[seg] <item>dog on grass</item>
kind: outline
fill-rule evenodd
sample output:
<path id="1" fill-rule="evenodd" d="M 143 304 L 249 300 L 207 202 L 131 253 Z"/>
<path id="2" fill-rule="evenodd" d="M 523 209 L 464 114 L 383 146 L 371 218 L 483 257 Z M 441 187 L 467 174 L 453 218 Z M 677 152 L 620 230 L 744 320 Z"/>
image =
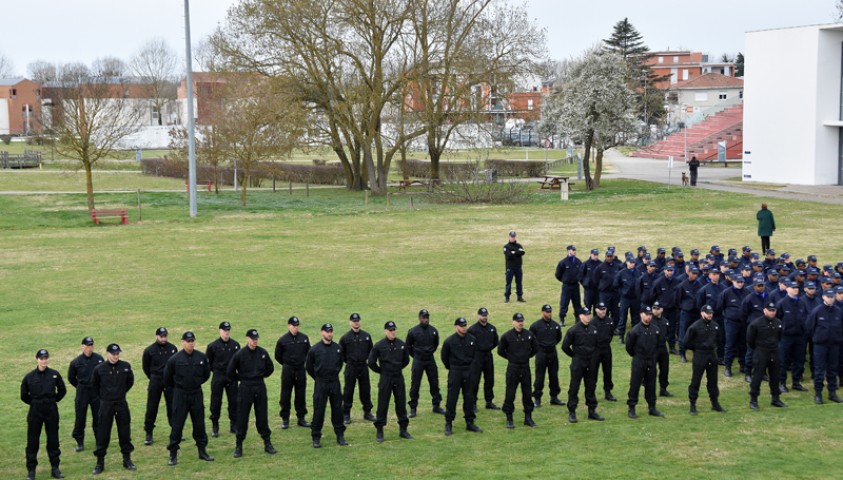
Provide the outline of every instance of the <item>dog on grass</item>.
<path id="1" fill-rule="evenodd" d="M 682 185 L 685 186 L 689 186 L 689 178 L 686 172 L 682 172 Z"/>

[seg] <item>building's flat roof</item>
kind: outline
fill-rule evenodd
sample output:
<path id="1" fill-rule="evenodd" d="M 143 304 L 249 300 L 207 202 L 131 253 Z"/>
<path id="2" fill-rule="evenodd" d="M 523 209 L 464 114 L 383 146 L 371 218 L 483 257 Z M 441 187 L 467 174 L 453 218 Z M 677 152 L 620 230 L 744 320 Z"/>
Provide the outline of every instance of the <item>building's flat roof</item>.
<path id="1" fill-rule="evenodd" d="M 835 24 L 818 24 L 795 26 L 782 27 L 763 29 L 748 31 L 744 33 L 753 33 L 783 30 L 810 28 L 820 29 L 825 30 L 843 30 L 843 23 L 839 23 Z"/>
<path id="2" fill-rule="evenodd" d="M 17 84 L 25 80 L 26 79 L 21 77 L 19 78 L 0 78 L 0 86 L 12 86 Z"/>

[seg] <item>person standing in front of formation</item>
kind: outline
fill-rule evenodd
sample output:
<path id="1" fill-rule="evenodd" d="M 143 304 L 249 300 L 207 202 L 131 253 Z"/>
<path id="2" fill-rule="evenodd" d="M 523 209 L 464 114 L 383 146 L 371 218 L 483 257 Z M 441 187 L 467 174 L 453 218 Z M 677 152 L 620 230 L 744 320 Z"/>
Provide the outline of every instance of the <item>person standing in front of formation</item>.
<path id="1" fill-rule="evenodd" d="M 76 452 L 80 452 L 84 450 L 85 427 L 88 407 L 91 411 L 93 432 L 96 432 L 98 425 L 97 421 L 99 405 L 99 399 L 93 395 L 91 384 L 91 376 L 94 368 L 105 361 L 102 356 L 94 352 L 94 340 L 90 336 L 83 338 L 81 345 L 82 353 L 71 362 L 68 371 L 68 382 L 76 388 L 75 407 L 75 422 L 72 436 L 77 441 Z"/>
<path id="2" fill-rule="evenodd" d="M 111 438 L 112 427 L 116 420 L 120 449 L 123 456 L 123 467 L 128 470 L 133 471 L 137 469 L 131 459 L 131 453 L 134 449 L 131 439 L 131 423 L 130 412 L 126 397 L 129 390 L 134 386 L 134 376 L 130 363 L 120 360 L 122 349 L 116 344 L 112 343 L 106 347 L 106 362 L 100 364 L 93 370 L 91 382 L 94 393 L 100 400 L 98 427 L 96 434 L 96 448 L 94 452 L 97 462 L 92 474 L 97 475 L 104 471 L 104 461 Z"/>
<path id="3" fill-rule="evenodd" d="M 233 454 L 234 458 L 241 458 L 243 451 L 242 445 L 248 429 L 250 413 L 254 405 L 255 417 L 255 426 L 264 442 L 264 451 L 271 455 L 277 452 L 271 442 L 271 432 L 268 421 L 268 409 L 265 379 L 272 375 L 274 371 L 274 365 L 268 352 L 259 345 L 259 332 L 255 329 L 251 329 L 246 332 L 247 346 L 237 351 L 230 361 L 225 374 L 231 381 L 239 382 L 237 404 L 238 408 L 237 415 L 236 440 L 235 449 Z"/>
<path id="4" fill-rule="evenodd" d="M 761 209 L 757 212 L 756 217 L 758 224 L 758 235 L 761 239 L 761 252 L 767 252 L 771 247 L 770 238 L 776 230 L 776 226 L 773 212 L 768 207 L 767 203 L 761 203 Z"/>
<path id="5" fill-rule="evenodd" d="M 567 256 L 558 263 L 555 274 L 556 279 L 562 284 L 559 318 L 561 327 L 564 327 L 569 305 L 572 304 L 575 312 L 582 308 L 579 285 L 580 272 L 583 268 L 583 264 L 576 256 L 576 247 L 573 245 L 566 246 Z"/>
<path id="6" fill-rule="evenodd" d="M 514 429 L 513 413 L 516 390 L 520 385 L 522 396 L 522 403 L 525 417 L 524 424 L 531 427 L 535 427 L 536 423 L 532 419 L 532 413 L 534 406 L 531 395 L 531 375 L 529 363 L 531 357 L 535 356 L 538 351 L 538 345 L 534 335 L 528 330 L 524 328 L 524 316 L 520 313 L 515 313 L 512 320 L 513 328 L 502 336 L 497 350 L 498 354 L 508 361 L 506 373 L 506 392 L 503 407 L 503 411 L 506 416 L 506 428 Z"/>
<path id="7" fill-rule="evenodd" d="M 717 352 L 718 338 L 722 333 L 718 325 L 713 319 L 713 309 L 708 305 L 704 305 L 701 310 L 701 318 L 691 325 L 686 332 L 685 347 L 694 352 L 692 367 L 692 378 L 689 386 L 690 414 L 697 415 L 696 403 L 698 398 L 703 374 L 706 374 L 706 385 L 713 411 L 724 413 L 727 411 L 719 404 L 718 371 L 718 365 Z"/>
<path id="8" fill-rule="evenodd" d="M 615 326 L 607 314 L 608 311 L 605 304 L 598 302 L 594 307 L 594 314 L 591 320 L 591 324 L 597 329 L 598 333 L 596 348 L 594 355 L 595 369 L 595 375 L 599 375 L 600 370 L 602 370 L 603 378 L 604 398 L 608 401 L 617 401 L 617 398 L 611 393 L 614 387 L 612 373 L 613 361 L 611 343 L 615 329 Z"/>
<path id="9" fill-rule="evenodd" d="M 333 341 L 333 327 L 331 323 L 322 324 L 320 331 L 321 341 L 315 344 L 308 352 L 305 367 L 308 374 L 314 379 L 313 396 L 313 404 L 314 412 L 311 424 L 311 434 L 313 448 L 321 448 L 321 438 L 327 404 L 330 403 L 331 409 L 331 421 L 338 445 L 343 446 L 349 445 L 344 436 L 345 426 L 342 413 L 342 394 L 339 379 L 339 374 L 343 367 L 344 357 L 341 347 Z"/>
<path id="10" fill-rule="evenodd" d="M 525 254 L 524 248 L 518 243 L 515 231 L 509 231 L 509 241 L 504 246 L 505 264 L 506 270 L 505 275 L 506 283 L 504 297 L 508 304 L 511 294 L 511 285 L 514 278 L 515 279 L 517 300 L 524 303 L 522 281 L 523 277 L 522 264 L 522 258 Z"/>
<path id="11" fill-rule="evenodd" d="M 343 420 L 345 424 L 350 424 L 355 386 L 359 385 L 359 397 L 363 407 L 365 420 L 374 422 L 377 418 L 372 415 L 373 404 L 371 398 L 371 387 L 367 362 L 373 343 L 371 335 L 367 332 L 361 329 L 361 316 L 357 313 L 352 313 L 349 318 L 350 330 L 341 337 L 339 344 L 343 350 L 345 362 L 343 400 Z"/>
<path id="12" fill-rule="evenodd" d="M 45 429 L 47 437 L 47 450 L 51 466 L 51 474 L 53 478 L 65 478 L 60 469 L 59 426 L 59 419 L 58 402 L 62 400 L 67 391 L 65 384 L 59 372 L 48 367 L 49 363 L 49 354 L 47 350 L 41 349 L 36 352 L 37 367 L 25 376 L 21 384 L 20 399 L 30 407 L 27 416 L 27 437 L 26 454 L 27 480 L 34 480 L 37 466 L 37 455 L 39 448 L 41 431 Z"/>
<path id="13" fill-rule="evenodd" d="M 210 378 L 211 372 L 207 355 L 195 349 L 196 338 L 193 332 L 187 330 L 182 337 L 182 350 L 168 360 L 163 376 L 165 387 L 173 389 L 173 408 L 172 427 L 168 449 L 170 453 L 168 464 L 174 467 L 177 463 L 178 452 L 186 419 L 190 415 L 193 431 L 193 438 L 197 444 L 199 460 L 208 461 L 215 460 L 207 452 L 208 438 L 204 421 L 204 398 L 202 386 Z"/>
<path id="14" fill-rule="evenodd" d="M 306 391 L 307 375 L 305 369 L 306 356 L 311 346 L 308 336 L 300 332 L 300 321 L 298 317 L 293 316 L 288 319 L 288 333 L 280 337 L 276 344 L 274 355 L 275 360 L 282 365 L 281 379 L 280 408 L 280 416 L 282 420 L 282 429 L 288 429 L 290 416 L 292 395 L 295 390 L 295 408 L 299 426 L 310 429 L 311 425 L 306 419 L 307 412 L 306 403 Z"/>
<path id="15" fill-rule="evenodd" d="M 477 312 L 478 321 L 469 328 L 467 332 L 475 337 L 477 344 L 477 350 L 473 366 L 472 379 L 475 403 L 474 410 L 477 410 L 476 403 L 479 397 L 479 388 L 482 376 L 484 385 L 485 408 L 489 410 L 501 410 L 493 401 L 494 397 L 494 360 L 491 352 L 499 345 L 498 331 L 488 320 L 489 311 L 484 307 L 480 307 Z"/>
<path id="16" fill-rule="evenodd" d="M 445 415 L 445 410 L 441 408 L 442 397 L 440 392 L 438 370 L 435 358 L 435 352 L 438 348 L 439 344 L 438 330 L 430 324 L 430 315 L 427 309 L 421 309 L 418 315 L 418 324 L 409 330 L 405 343 L 409 353 L 413 360 L 411 371 L 411 385 L 409 395 L 410 418 L 416 417 L 422 377 L 426 374 L 427 376 L 434 413 Z"/>
<path id="17" fill-rule="evenodd" d="M 603 421 L 603 417 L 596 412 L 598 402 L 595 394 L 596 384 L 596 371 L 593 357 L 596 349 L 598 333 L 596 327 L 590 324 L 591 316 L 587 309 L 583 308 L 579 313 L 579 322 L 575 324 L 567 331 L 561 347 L 564 353 L 573 359 L 570 366 L 571 378 L 568 393 L 568 408 L 569 412 L 568 421 L 572 423 L 577 423 L 576 409 L 578 404 L 578 393 L 581 383 L 585 382 L 585 397 L 588 410 L 588 420 Z"/>
<path id="18" fill-rule="evenodd" d="M 552 319 L 552 306 L 546 303 L 542 308 L 542 317 L 534 322 L 530 327 L 530 331 L 536 338 L 539 349 L 535 362 L 536 376 L 533 388 L 533 396 L 536 409 L 540 407 L 545 381 L 545 375 L 547 375 L 551 405 L 563 406 L 566 404 L 557 397 L 561 391 L 558 372 L 559 362 L 556 347 L 562 339 L 562 333 L 560 325 Z"/>
<path id="19" fill-rule="evenodd" d="M 177 353 L 177 347 L 168 341 L 168 330 L 164 327 L 159 327 L 156 331 L 156 341 L 145 349 L 142 356 L 142 369 L 149 381 L 144 426 L 146 434 L 144 444 L 148 446 L 153 443 L 153 433 L 162 395 L 164 395 L 168 425 L 171 425 L 172 409 L 172 390 L 166 388 L 163 382 L 163 370 L 168 360 Z"/>
<path id="20" fill-rule="evenodd" d="M 769 385 L 772 397 L 771 406 L 782 408 L 786 406 L 780 399 L 780 384 L 777 380 L 780 376 L 780 370 L 779 345 L 783 331 L 782 323 L 777 317 L 777 307 L 773 302 L 764 306 L 763 315 L 755 320 L 748 326 L 747 335 L 747 342 L 753 351 L 753 372 L 750 387 L 750 409 L 758 410 L 758 397 L 762 380 L 765 374 L 769 371 Z"/>
<path id="21" fill-rule="evenodd" d="M 403 341 L 397 338 L 396 331 L 396 324 L 392 321 L 387 321 L 384 326 L 385 338 L 375 344 L 369 354 L 368 363 L 369 368 L 380 375 L 378 386 L 378 403 L 375 423 L 376 431 L 376 440 L 379 444 L 384 441 L 383 429 L 386 424 L 390 398 L 394 398 L 396 414 L 399 426 L 399 436 L 404 439 L 413 439 L 408 431 L 409 419 L 407 412 L 406 387 L 402 370 L 409 364 L 410 358 L 408 350 Z"/>
<path id="22" fill-rule="evenodd" d="M 458 398 L 461 392 L 463 397 L 463 410 L 467 430 L 477 433 L 484 431 L 474 423 L 475 417 L 474 408 L 476 401 L 474 397 L 474 388 L 472 380 L 472 368 L 477 350 L 476 338 L 468 332 L 468 325 L 465 318 L 459 317 L 454 321 L 455 331 L 444 343 L 440 353 L 443 365 L 448 371 L 448 385 L 446 405 L 446 419 L 444 432 L 446 436 L 452 435 L 452 423 L 456 416 L 456 409 Z"/>
<path id="23" fill-rule="evenodd" d="M 658 380 L 660 389 L 659 396 L 666 397 L 670 397 L 674 396 L 666 389 L 669 385 L 669 374 L 670 356 L 668 346 L 668 338 L 667 334 L 669 325 L 669 320 L 663 314 L 664 311 L 659 301 L 655 301 L 651 307 L 653 314 L 652 322 L 659 328 L 661 335 L 659 345 L 657 358 Z"/>
<path id="24" fill-rule="evenodd" d="M 633 419 L 637 418 L 636 407 L 639 397 L 640 388 L 643 382 L 645 393 L 645 399 L 648 405 L 648 415 L 656 417 L 665 417 L 656 407 L 656 372 L 659 344 L 663 344 L 663 333 L 658 325 L 652 323 L 652 308 L 645 305 L 640 312 L 640 321 L 629 332 L 626 342 L 626 351 L 632 358 L 630 385 L 628 397 L 628 417 Z"/>
<path id="25" fill-rule="evenodd" d="M 237 382 L 230 380 L 226 375 L 226 371 L 231 359 L 240 348 L 240 343 L 230 337 L 231 324 L 226 321 L 219 323 L 219 338 L 207 346 L 206 353 L 213 375 L 211 383 L 210 418 L 212 422 L 212 437 L 219 437 L 219 421 L 221 412 L 223 393 L 226 395 L 228 404 L 228 414 L 230 425 L 230 432 L 236 434 L 236 420 L 238 387 Z"/>

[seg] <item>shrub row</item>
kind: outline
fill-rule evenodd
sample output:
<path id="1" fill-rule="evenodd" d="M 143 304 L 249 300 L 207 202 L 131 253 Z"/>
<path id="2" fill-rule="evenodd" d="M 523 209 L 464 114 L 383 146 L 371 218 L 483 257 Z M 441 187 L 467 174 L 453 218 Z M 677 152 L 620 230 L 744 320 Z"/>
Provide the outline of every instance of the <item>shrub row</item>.
<path id="1" fill-rule="evenodd" d="M 513 177 L 537 177 L 545 174 L 546 168 L 545 162 L 541 161 L 495 160 L 486 160 L 484 165 L 472 162 L 462 163 L 440 162 L 440 175 L 448 179 L 453 179 L 471 170 L 487 168 L 497 170 L 498 176 Z M 402 171 L 407 177 L 430 178 L 430 161 L 407 160 L 398 164 Z"/>
<path id="2" fill-rule="evenodd" d="M 305 183 L 335 185 L 342 185 L 345 181 L 345 174 L 341 164 L 319 165 L 308 165 L 268 162 L 262 162 L 249 174 L 252 178 L 252 185 L 259 185 L 261 180 L 270 180 L 274 177 L 277 181 L 290 181 L 298 183 Z M 153 159 L 142 159 L 141 167 L 143 174 L 186 179 L 188 175 L 188 167 L 187 162 L 169 158 L 157 158 Z M 210 181 L 233 186 L 234 176 L 234 170 L 230 167 L 217 167 L 199 164 L 197 168 L 197 183 L 203 184 Z M 242 176 L 242 169 L 238 174 Z"/>

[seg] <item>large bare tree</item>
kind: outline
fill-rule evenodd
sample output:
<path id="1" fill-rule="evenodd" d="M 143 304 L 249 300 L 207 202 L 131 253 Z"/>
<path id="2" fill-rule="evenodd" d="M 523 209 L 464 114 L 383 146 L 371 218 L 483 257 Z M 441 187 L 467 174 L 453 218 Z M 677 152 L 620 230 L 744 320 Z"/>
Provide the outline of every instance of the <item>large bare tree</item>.
<path id="1" fill-rule="evenodd" d="M 111 154 L 122 139 L 134 133 L 140 128 L 143 103 L 131 98 L 127 91 L 130 87 L 118 79 L 109 79 L 91 76 L 83 64 L 72 64 L 72 68 L 64 68 L 59 79 L 45 85 L 42 95 L 45 101 L 41 121 L 45 130 L 56 137 L 56 151 L 58 155 L 77 160 L 85 171 L 88 209 L 95 208 L 92 174 L 93 168 L 99 160 Z"/>
<path id="2" fill-rule="evenodd" d="M 106 56 L 93 60 L 91 67 L 91 75 L 98 77 L 111 77 L 113 78 L 126 76 L 128 70 L 128 66 L 122 59 L 111 56 Z"/>
<path id="3" fill-rule="evenodd" d="M 178 56 L 172 48 L 162 39 L 153 39 L 143 45 L 130 61 L 130 70 L 132 74 L 143 80 L 147 97 L 157 113 L 157 121 L 159 126 L 164 124 L 163 120 L 165 113 L 165 106 L 176 100 L 177 92 L 176 76 L 178 61 Z"/>
<path id="4" fill-rule="evenodd" d="M 0 78 L 6 78 L 14 76 L 14 65 L 12 61 L 0 52 Z"/>

